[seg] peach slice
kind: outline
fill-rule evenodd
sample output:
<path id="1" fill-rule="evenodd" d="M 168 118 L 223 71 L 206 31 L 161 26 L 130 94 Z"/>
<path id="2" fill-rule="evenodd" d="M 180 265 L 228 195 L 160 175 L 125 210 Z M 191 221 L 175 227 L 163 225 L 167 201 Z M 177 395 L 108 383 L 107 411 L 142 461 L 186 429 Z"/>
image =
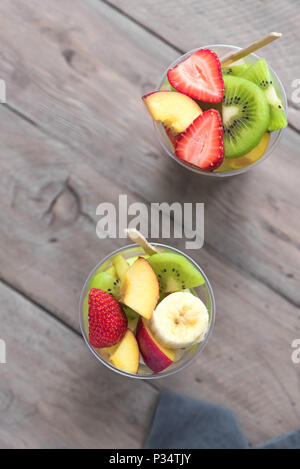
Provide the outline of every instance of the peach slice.
<path id="1" fill-rule="evenodd" d="M 147 320 L 140 318 L 138 323 L 136 335 L 140 351 L 143 358 L 148 367 L 155 373 L 162 371 L 169 366 L 175 361 L 175 351 L 167 348 L 158 342 L 151 331 Z"/>
<path id="2" fill-rule="evenodd" d="M 126 272 L 122 281 L 120 297 L 120 301 L 147 319 L 150 319 L 158 301 L 159 297 L 159 284 L 155 273 L 148 261 L 144 257 L 139 257 L 129 268 Z"/>
<path id="3" fill-rule="evenodd" d="M 95 348 L 95 349 L 99 355 L 107 361 L 109 361 L 111 356 L 116 350 L 117 349 L 119 344 L 117 344 L 110 347 L 100 348 Z"/>
<path id="4" fill-rule="evenodd" d="M 143 96 L 143 100 L 153 120 L 161 122 L 175 133 L 180 133 L 184 131 L 198 116 L 202 114 L 202 111 L 199 105 L 191 98 L 179 92 L 171 91 L 156 91 Z"/>
<path id="5" fill-rule="evenodd" d="M 139 366 L 139 349 L 137 341 L 132 331 L 128 329 L 125 335 L 114 351 L 112 353 L 109 358 L 112 364 L 117 368 L 123 371 L 131 373 L 137 373 Z"/>

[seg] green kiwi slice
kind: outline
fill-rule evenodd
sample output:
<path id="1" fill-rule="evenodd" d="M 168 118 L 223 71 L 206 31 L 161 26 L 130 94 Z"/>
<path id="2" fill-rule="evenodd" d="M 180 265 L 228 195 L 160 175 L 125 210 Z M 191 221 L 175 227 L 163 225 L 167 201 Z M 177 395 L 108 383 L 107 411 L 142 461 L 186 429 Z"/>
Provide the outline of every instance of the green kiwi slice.
<path id="1" fill-rule="evenodd" d="M 273 131 L 279 130 L 287 126 L 288 123 L 283 103 L 275 89 L 273 82 L 272 76 L 270 72 L 269 68 L 265 59 L 263 58 L 254 63 L 242 76 L 244 78 L 254 83 L 260 87 L 263 91 L 268 102 L 270 106 L 270 118 L 268 127 L 268 131 L 272 132 Z"/>
<path id="2" fill-rule="evenodd" d="M 174 88 L 169 82 L 168 78 L 166 77 L 164 81 L 161 86 L 160 90 L 175 91 L 176 91 L 178 90 Z"/>
<path id="3" fill-rule="evenodd" d="M 250 65 L 248 64 L 239 64 L 241 65 L 236 65 L 228 67 L 223 67 L 222 70 L 222 74 L 225 75 L 241 76 L 242 75 L 250 68 Z"/>
<path id="4" fill-rule="evenodd" d="M 120 292 L 120 283 L 119 279 L 116 278 L 106 272 L 100 272 L 95 275 L 91 280 L 89 286 L 89 290 L 93 288 L 100 289 L 109 293 L 117 299 L 119 298 Z"/>
<path id="5" fill-rule="evenodd" d="M 223 76 L 225 87 L 225 93 L 222 104 L 222 116 L 224 131 L 224 136 L 225 158 L 237 158 L 249 152 L 257 145 L 268 128 L 270 113 L 269 106 L 264 93 L 257 85 L 243 78 L 230 75 Z"/>
<path id="6" fill-rule="evenodd" d="M 122 304 L 122 308 L 127 317 L 128 320 L 133 319 L 139 318 L 140 315 L 131 308 L 126 305 Z"/>
<path id="7" fill-rule="evenodd" d="M 174 253 L 165 252 L 152 255 L 148 260 L 153 269 L 158 277 L 160 294 L 167 292 L 181 291 L 185 289 L 199 286 L 205 283 L 205 280 L 202 275 L 191 262 L 187 260 L 184 256 Z"/>
<path id="8" fill-rule="evenodd" d="M 100 289 L 109 293 L 115 298 L 119 301 L 120 294 L 120 290 L 121 280 L 106 271 L 102 272 L 96 274 L 91 280 L 89 285 L 89 289 L 94 288 Z M 126 305 L 122 304 L 122 308 L 128 319 L 135 319 L 139 317 L 138 313 L 137 313 L 132 309 Z"/>

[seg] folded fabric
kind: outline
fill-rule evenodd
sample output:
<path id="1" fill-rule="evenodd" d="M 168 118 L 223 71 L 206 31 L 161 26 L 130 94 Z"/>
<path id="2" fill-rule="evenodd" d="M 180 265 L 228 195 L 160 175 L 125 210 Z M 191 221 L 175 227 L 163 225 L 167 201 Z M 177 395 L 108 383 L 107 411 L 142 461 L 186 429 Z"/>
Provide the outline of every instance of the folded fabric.
<path id="1" fill-rule="evenodd" d="M 262 444 L 255 447 L 255 449 L 300 449 L 300 429 L 297 429 L 293 431 L 279 436 L 272 439 Z"/>
<path id="2" fill-rule="evenodd" d="M 249 444 L 241 428 L 234 412 L 221 406 L 202 401 L 185 396 L 166 390 L 162 390 L 160 394 L 158 402 L 151 427 L 143 448 L 158 449 L 250 449 Z M 256 447 L 258 449 L 295 449 L 300 448 L 300 428 L 294 431 L 271 440 Z"/>
<path id="3" fill-rule="evenodd" d="M 166 449 L 203 449 L 232 448 L 241 449 L 248 448 L 248 443 L 233 411 L 217 405 L 197 400 L 171 392 L 167 390 L 163 390 L 160 394 L 152 425 L 144 446 L 145 448 Z"/>

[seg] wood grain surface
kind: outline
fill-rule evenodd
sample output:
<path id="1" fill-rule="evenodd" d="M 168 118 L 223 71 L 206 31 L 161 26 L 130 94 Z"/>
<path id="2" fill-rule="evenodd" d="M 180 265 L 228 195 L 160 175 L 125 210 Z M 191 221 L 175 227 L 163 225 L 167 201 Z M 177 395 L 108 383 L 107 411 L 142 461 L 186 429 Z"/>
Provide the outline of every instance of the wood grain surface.
<path id="1" fill-rule="evenodd" d="M 300 20 L 300 13 L 298 0 L 273 0 L 244 0 L 243 2 L 236 0 L 227 4 L 225 9 L 223 0 L 204 0 L 200 2 L 196 0 L 179 0 L 175 2 L 171 0 L 162 1 L 158 0 L 140 2 L 139 0 L 106 0 L 105 3 L 109 4 L 142 26 L 150 30 L 152 34 L 164 41 L 179 52 L 184 52 L 204 45 L 215 44 L 228 44 L 243 47 L 273 31 L 282 33 L 282 38 L 261 51 L 261 55 L 265 57 L 284 82 L 289 99 L 292 93 L 291 83 L 295 78 L 299 78 L 299 55 L 297 46 L 298 36 L 297 24 Z"/>
<path id="2" fill-rule="evenodd" d="M 291 342 L 300 336 L 299 241 L 300 224 L 299 193 L 299 117 L 297 104 L 293 105 L 289 117 L 290 125 L 271 158 L 245 175 L 222 181 L 200 178 L 171 161 L 160 149 L 140 97 L 155 87 L 162 72 L 181 52 L 203 44 L 227 42 L 243 46 L 270 30 L 279 30 L 285 36 L 266 49 L 266 57 L 282 79 L 291 101 L 291 80 L 300 76 L 297 45 L 299 12 L 294 1 L 276 1 L 267 9 L 269 2 L 245 1 L 242 8 L 234 8 L 235 1 L 221 14 L 221 1 L 207 2 L 187 2 L 72 0 L 23 2 L 3 0 L 0 5 L 0 76 L 7 84 L 7 104 L 0 107 L 1 154 L 0 163 L 0 260 L 1 320 L 0 337 L 8 343 L 8 364 L 0 366 L 0 435 L 0 447 L 137 447 L 142 445 L 159 386 L 164 386 L 194 396 L 226 405 L 235 409 L 251 443 L 256 443 L 299 426 L 300 408 L 299 396 L 300 368 L 291 361 Z M 105 369 L 90 356 L 79 335 L 78 302 L 84 280 L 99 259 L 128 241 L 120 239 L 100 241 L 96 235 L 96 206 L 103 201 L 118 202 L 119 194 L 128 194 L 128 202 L 176 201 L 205 203 L 205 247 L 189 253 L 204 269 L 212 283 L 217 301 L 217 322 L 211 341 L 197 362 L 174 377 L 155 382 L 155 388 L 147 383 L 127 380 Z M 171 244 L 184 250 L 184 241 L 176 239 Z M 26 328 L 20 330 L 23 311 Z M 255 11 L 260 11 L 259 20 L 253 20 Z"/>
<path id="3" fill-rule="evenodd" d="M 8 363 L 1 368 L 0 399 L 1 422 L 0 429 L 0 448 L 114 448 L 120 435 L 118 443 L 119 447 L 139 447 L 142 443 L 144 434 L 149 424 L 157 391 L 143 382 L 126 379 L 120 380 L 116 374 L 103 367 L 99 370 L 99 365 L 96 359 L 92 358 L 81 338 L 42 310 L 6 286 L 0 285 L 2 309 L 1 322 L 1 334 L 9 338 L 7 351 Z"/>

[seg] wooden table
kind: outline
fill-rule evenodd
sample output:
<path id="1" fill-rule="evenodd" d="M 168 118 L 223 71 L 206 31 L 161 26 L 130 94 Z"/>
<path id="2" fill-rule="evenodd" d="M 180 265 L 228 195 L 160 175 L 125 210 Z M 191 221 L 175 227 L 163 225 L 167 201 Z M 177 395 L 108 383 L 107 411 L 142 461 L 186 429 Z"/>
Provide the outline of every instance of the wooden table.
<path id="1" fill-rule="evenodd" d="M 300 365 L 291 363 L 292 341 L 300 337 L 299 238 L 300 227 L 299 188 L 300 106 L 292 103 L 292 81 L 300 76 L 299 60 L 300 12 L 297 0 L 246 1 L 224 1 L 94 0 L 2 0 L 0 4 L 0 77 L 7 82 L 7 104 L 0 106 L 1 157 L 0 162 L 0 224 L 1 308 L 0 337 L 7 343 L 7 365 L 0 365 L 0 448 L 92 447 L 107 448 L 142 447 L 160 387 L 167 387 L 182 393 L 228 406 L 235 410 L 250 442 L 254 444 L 300 425 Z M 117 203 L 119 194 L 128 194 L 129 201 L 205 202 L 205 247 L 189 253 L 200 263 L 211 280 L 217 301 L 217 318 L 213 338 L 197 362 L 177 375 L 154 383 L 125 379 L 103 367 L 92 357 L 80 336 L 77 311 L 80 293 L 84 280 L 98 259 L 124 244 L 126 240 L 99 240 L 95 234 L 97 205 L 105 200 Z M 139 97 L 154 88 L 163 70 L 183 52 L 202 45 L 225 42 L 242 46 L 272 30 L 281 31 L 284 38 L 265 49 L 264 54 L 284 82 L 290 103 L 289 126 L 279 146 L 270 159 L 244 175 L 223 181 L 201 178 L 179 166 L 164 154 L 155 140 L 151 123 Z M 184 250 L 184 240 L 175 240 L 173 245 Z"/>

